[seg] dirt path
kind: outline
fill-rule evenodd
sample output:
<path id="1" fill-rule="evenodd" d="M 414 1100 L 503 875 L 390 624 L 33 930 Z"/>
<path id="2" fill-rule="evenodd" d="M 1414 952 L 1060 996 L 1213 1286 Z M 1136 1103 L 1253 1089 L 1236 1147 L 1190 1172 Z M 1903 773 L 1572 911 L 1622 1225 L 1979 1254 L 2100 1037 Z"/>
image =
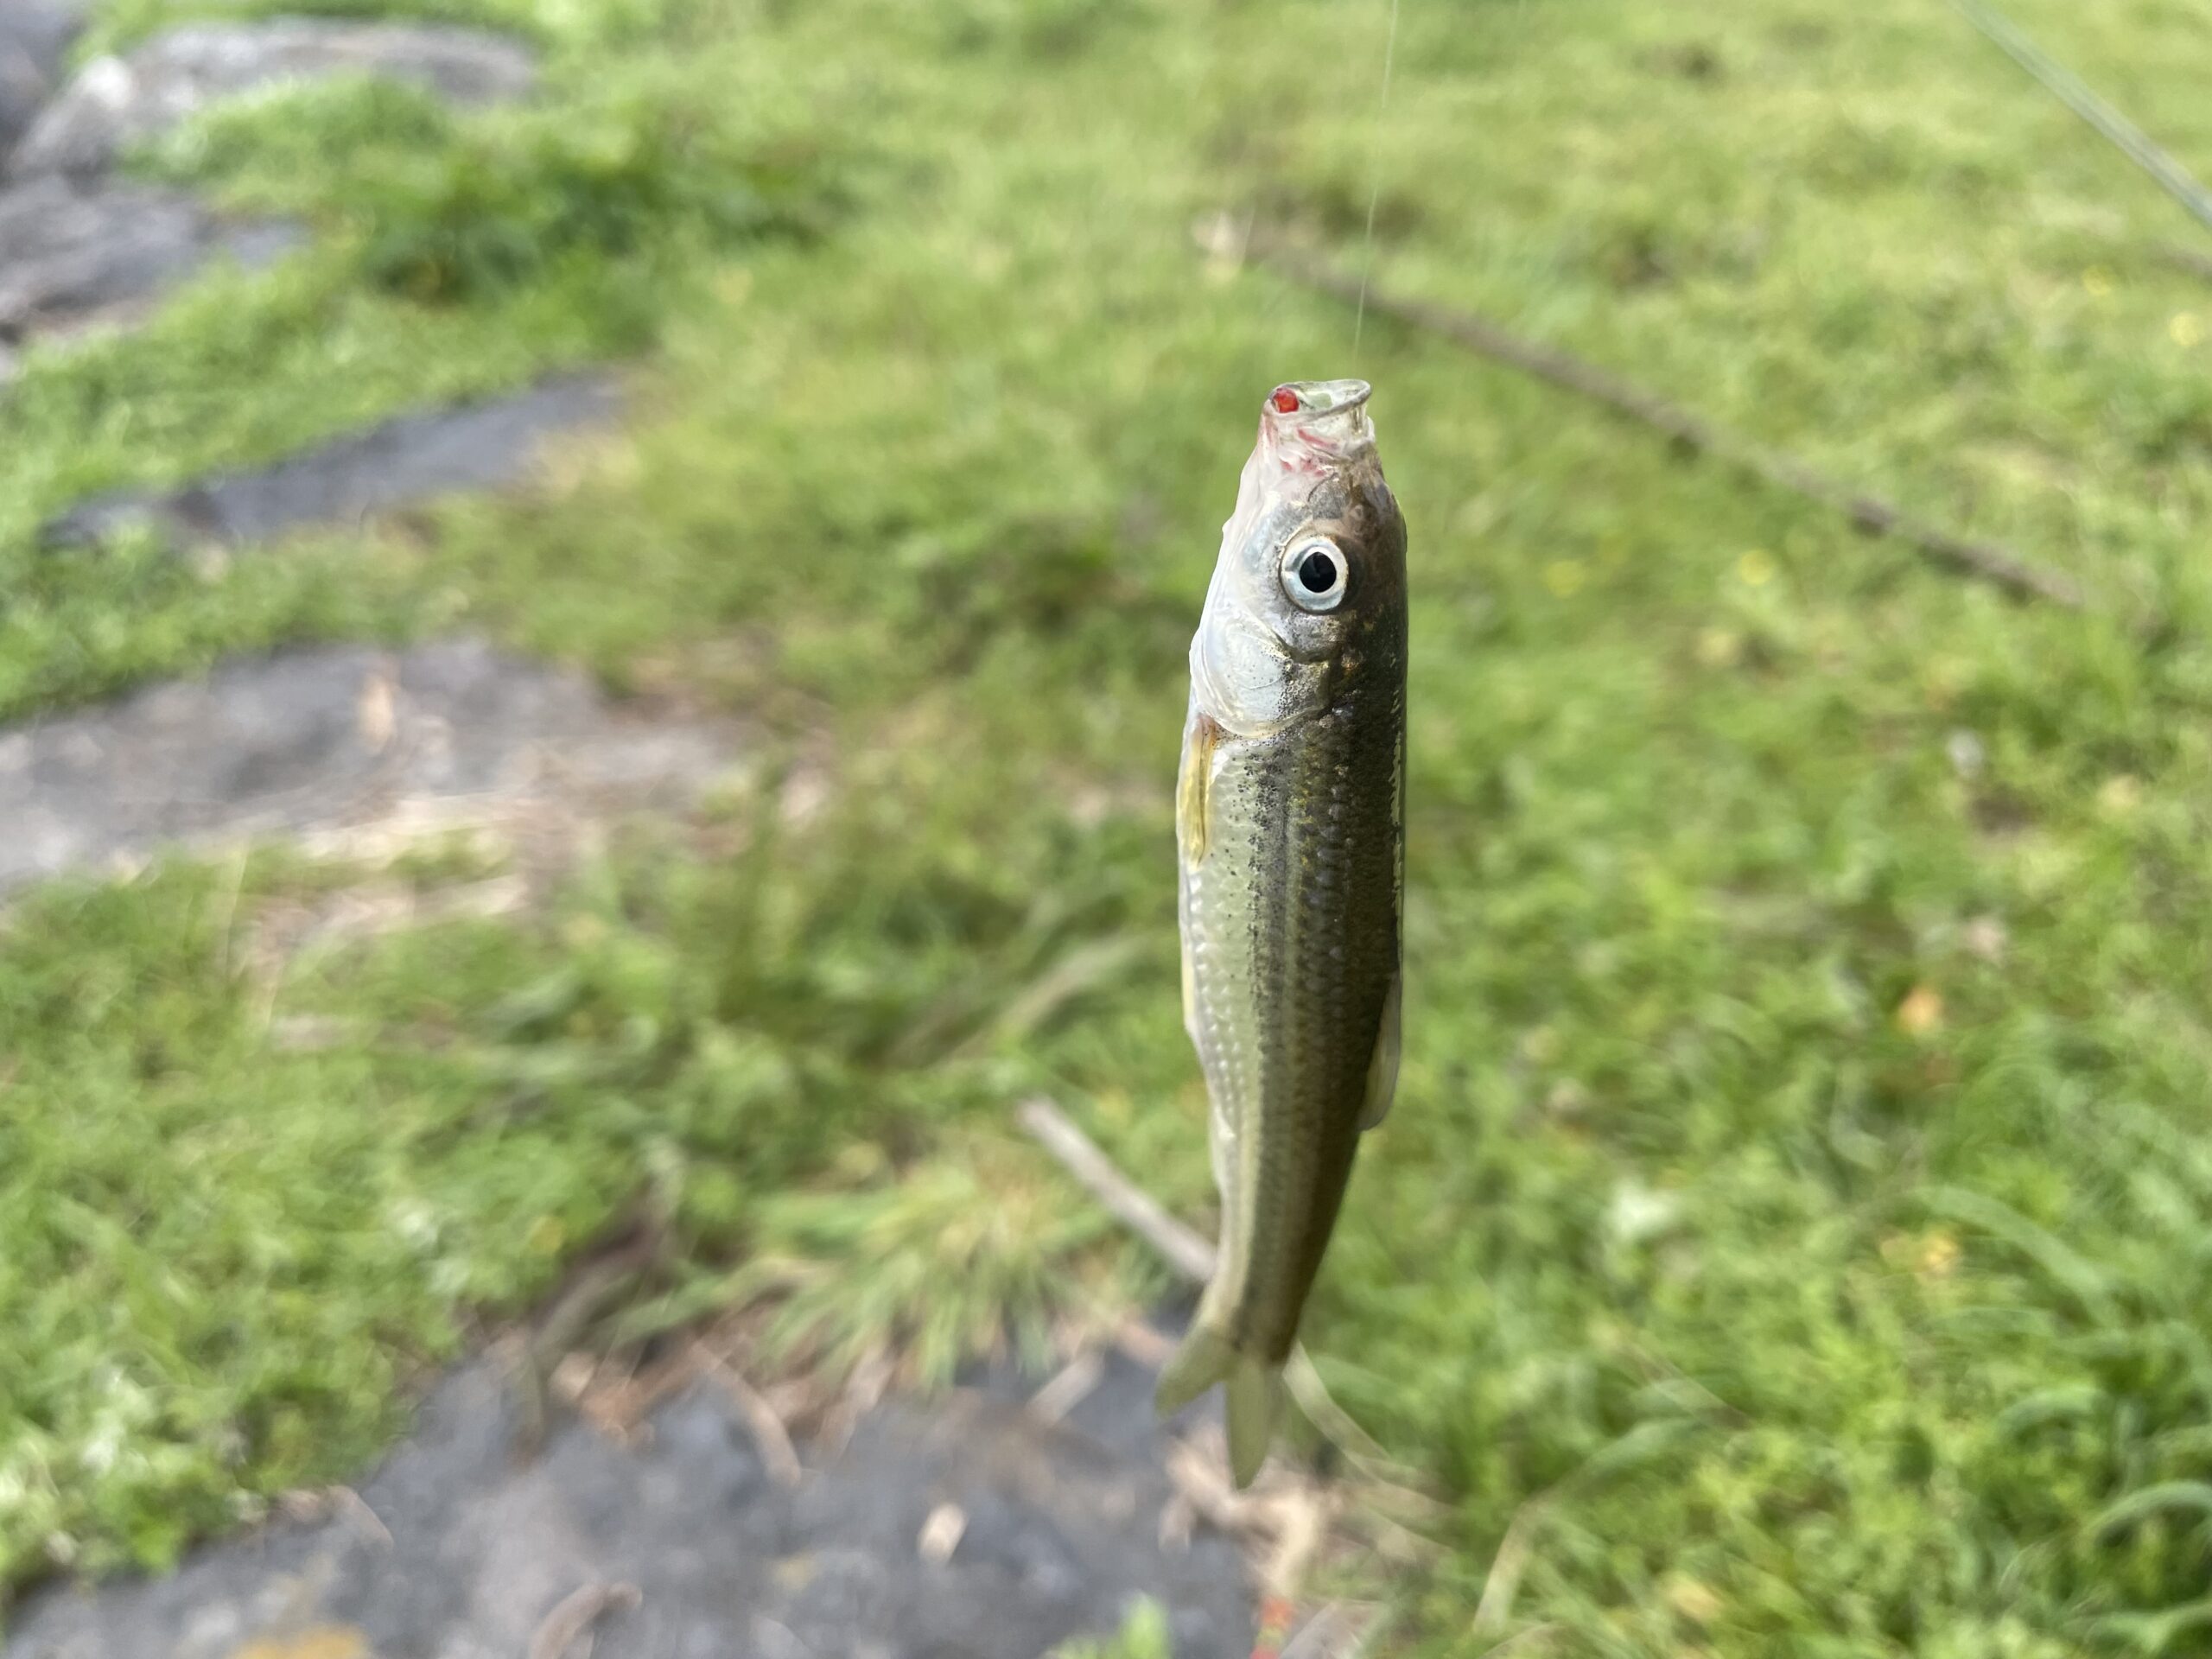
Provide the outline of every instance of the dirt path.
<path id="1" fill-rule="evenodd" d="M 1173 1500 L 1146 1370 L 1113 1355 L 1096 1386 L 1054 1427 L 1024 1408 L 1021 1381 L 997 1372 L 927 1406 L 888 1402 L 862 1419 L 841 1452 L 801 1443 L 804 1471 L 795 1486 L 779 1481 L 728 1393 L 710 1379 L 696 1382 L 653 1413 L 627 1450 L 576 1421 L 557 1429 L 537 1461 L 515 1465 L 510 1399 L 488 1362 L 455 1374 L 425 1404 L 417 1429 L 356 1492 L 326 1500 L 321 1519 L 277 1524 L 199 1553 L 174 1577 L 85 1594 L 60 1587 L 35 1599 L 1 1659 L 553 1659 L 548 1616 L 598 1610 L 599 1653 L 628 1659 L 1035 1659 L 1072 1635 L 1115 1630 L 1140 1594 L 1165 1609 L 1179 1659 L 1243 1659 L 1252 1643 L 1243 1560 L 1230 1541 L 1202 1531 L 1179 1549 L 1160 1542 L 1162 1511 Z"/>

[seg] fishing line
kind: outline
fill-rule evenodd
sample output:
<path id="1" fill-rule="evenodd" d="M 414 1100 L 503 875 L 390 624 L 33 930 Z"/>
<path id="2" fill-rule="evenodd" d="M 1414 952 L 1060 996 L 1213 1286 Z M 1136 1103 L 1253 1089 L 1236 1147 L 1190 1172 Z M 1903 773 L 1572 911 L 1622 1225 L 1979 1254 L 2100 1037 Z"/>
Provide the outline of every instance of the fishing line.
<path id="1" fill-rule="evenodd" d="M 1366 214 L 1358 298 L 1356 311 L 1352 352 L 1354 367 L 1363 329 L 1363 317 L 1373 256 L 1374 228 L 1382 178 L 1383 123 L 1390 93 L 1401 0 L 1390 0 L 1386 46 L 1371 161 L 1370 195 Z"/>

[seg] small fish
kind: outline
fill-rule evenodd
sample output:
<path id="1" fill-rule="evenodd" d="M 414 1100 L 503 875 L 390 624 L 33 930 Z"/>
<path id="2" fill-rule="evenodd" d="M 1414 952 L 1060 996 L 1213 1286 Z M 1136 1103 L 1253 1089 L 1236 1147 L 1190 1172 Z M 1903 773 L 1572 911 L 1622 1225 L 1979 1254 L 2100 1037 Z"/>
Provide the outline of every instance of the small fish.
<path id="1" fill-rule="evenodd" d="M 1365 382 L 1339 380 L 1281 385 L 1268 396 L 1190 654 L 1192 690 L 1176 798 L 1185 1019 L 1209 1088 L 1210 1145 L 1222 1211 L 1218 1261 L 1190 1332 L 1161 1374 L 1157 1401 L 1165 1414 L 1224 1382 L 1231 1474 L 1248 1485 L 1266 1456 L 1281 1404 L 1281 1374 L 1343 1198 L 1358 1139 L 1389 1110 L 1398 1067 L 1407 652 L 1406 530 L 1377 459 Z"/>

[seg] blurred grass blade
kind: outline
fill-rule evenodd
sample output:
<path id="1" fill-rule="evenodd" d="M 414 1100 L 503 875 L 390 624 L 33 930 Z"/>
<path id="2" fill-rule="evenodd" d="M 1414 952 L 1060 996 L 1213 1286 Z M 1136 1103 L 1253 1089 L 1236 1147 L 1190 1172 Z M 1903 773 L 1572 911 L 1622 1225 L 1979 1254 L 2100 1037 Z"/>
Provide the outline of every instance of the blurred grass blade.
<path id="1" fill-rule="evenodd" d="M 2095 1516 L 2086 1530 L 2101 1541 L 2154 1516 L 2175 1512 L 2190 1513 L 2212 1521 L 2212 1484 L 2201 1481 L 2172 1481 L 2156 1484 L 2127 1495 Z"/>
<path id="2" fill-rule="evenodd" d="M 1921 1202 L 1935 1215 L 1976 1227 L 2012 1245 L 2036 1262 L 2051 1280 L 2068 1291 L 2094 1323 L 2109 1328 L 2122 1324 L 2122 1315 L 2104 1275 L 2050 1232 L 1999 1200 L 1961 1187 L 1938 1186 L 1921 1194 Z"/>
<path id="3" fill-rule="evenodd" d="M 1995 1424 L 1999 1435 L 2016 1436 L 2046 1425 L 2089 1417 L 2109 1402 L 2103 1391 L 2089 1385 L 2075 1385 L 2042 1390 L 2017 1401 L 1999 1413 Z"/>
<path id="4" fill-rule="evenodd" d="M 2212 1598 L 2151 1613 L 2110 1614 L 2094 1620 L 2089 1628 L 2099 1636 L 2124 1641 L 2137 1653 L 2148 1658 L 2169 1653 L 2177 1638 L 2212 1627 Z"/>

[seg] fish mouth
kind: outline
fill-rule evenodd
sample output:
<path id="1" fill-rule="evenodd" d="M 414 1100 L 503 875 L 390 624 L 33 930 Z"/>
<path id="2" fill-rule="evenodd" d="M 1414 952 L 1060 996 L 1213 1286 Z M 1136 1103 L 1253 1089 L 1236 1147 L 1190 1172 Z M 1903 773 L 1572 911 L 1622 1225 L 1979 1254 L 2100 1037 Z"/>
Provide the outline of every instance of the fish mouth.
<path id="1" fill-rule="evenodd" d="M 1365 404 L 1372 395 L 1371 384 L 1353 378 L 1323 381 L 1287 382 L 1276 386 L 1266 400 L 1267 413 L 1280 418 L 1312 420 L 1322 416 L 1344 414 Z"/>
<path id="2" fill-rule="evenodd" d="M 1277 454 L 1294 471 L 1317 464 L 1344 461 L 1372 447 L 1375 433 L 1365 408 L 1373 391 L 1368 381 L 1348 378 L 1278 384 L 1263 402 L 1261 447 Z"/>

